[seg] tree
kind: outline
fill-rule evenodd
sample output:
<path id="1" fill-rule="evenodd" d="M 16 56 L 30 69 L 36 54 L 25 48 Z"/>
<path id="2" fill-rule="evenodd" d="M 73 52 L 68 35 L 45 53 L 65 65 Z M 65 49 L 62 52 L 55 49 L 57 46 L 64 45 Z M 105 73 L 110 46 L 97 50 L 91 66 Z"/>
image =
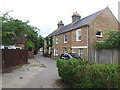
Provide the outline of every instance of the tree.
<path id="1" fill-rule="evenodd" d="M 44 45 L 44 39 L 40 34 L 38 38 L 39 40 L 39 48 L 42 48 Z"/>
<path id="2" fill-rule="evenodd" d="M 7 14 L 9 13 L 5 13 L 3 16 L 2 18 L 1 16 L 2 20 L 2 42 L 3 40 L 2 44 L 4 45 L 15 44 L 19 37 L 23 37 L 23 34 L 25 34 L 26 28 L 26 26 L 28 22 L 23 22 L 22 20 L 14 19 Z"/>
<path id="3" fill-rule="evenodd" d="M 1 17 L 2 19 L 2 43 L 4 46 L 12 44 L 16 44 L 18 40 L 18 39 L 23 37 L 23 39 L 24 39 L 26 43 L 25 44 L 26 49 L 30 50 L 29 49 L 29 48 L 32 49 L 36 50 L 35 51 L 35 54 L 37 54 L 37 52 L 39 48 L 39 47 L 43 46 L 42 37 L 43 36 L 39 36 L 38 38 L 38 34 L 37 32 L 38 28 L 30 25 L 28 25 L 29 21 L 24 21 L 24 22 L 21 20 L 15 19 L 8 15 L 8 13 L 6 13 Z M 41 46 L 39 45 L 42 44 Z"/>
<path id="4" fill-rule="evenodd" d="M 50 46 L 51 48 L 52 46 L 52 36 L 48 36 L 44 39 L 46 40 L 47 48 L 48 50 Z"/>

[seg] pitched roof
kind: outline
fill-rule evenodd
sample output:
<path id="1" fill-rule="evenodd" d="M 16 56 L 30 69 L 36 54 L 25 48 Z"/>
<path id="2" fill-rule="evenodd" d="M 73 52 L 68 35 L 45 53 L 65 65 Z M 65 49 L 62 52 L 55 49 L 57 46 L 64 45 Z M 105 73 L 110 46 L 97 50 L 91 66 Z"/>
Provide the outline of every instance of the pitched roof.
<path id="1" fill-rule="evenodd" d="M 54 31 L 47 36 L 53 36 L 57 30 Z"/>
<path id="2" fill-rule="evenodd" d="M 60 28 L 51 33 L 50 36 L 52 36 L 56 35 L 70 31 L 74 29 L 76 29 L 81 27 L 87 25 L 92 21 L 106 9 L 106 8 L 99 11 L 84 18 L 70 24 Z M 108 8 L 108 7 L 107 6 L 107 8 Z"/>

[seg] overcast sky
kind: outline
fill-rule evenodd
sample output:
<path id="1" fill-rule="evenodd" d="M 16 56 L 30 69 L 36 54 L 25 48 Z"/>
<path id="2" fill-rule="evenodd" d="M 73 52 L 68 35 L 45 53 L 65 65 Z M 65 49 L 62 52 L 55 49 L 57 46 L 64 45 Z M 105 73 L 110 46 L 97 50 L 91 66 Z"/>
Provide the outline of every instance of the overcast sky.
<path id="1" fill-rule="evenodd" d="M 120 0 L 0 0 L 0 11 L 4 12 L 9 10 L 13 10 L 14 11 L 10 13 L 11 16 L 17 19 L 24 20 L 29 20 L 31 25 L 38 27 L 40 30 L 39 34 L 40 34 L 45 37 L 45 36 L 49 34 L 56 29 L 57 29 L 57 23 L 61 20 L 63 20 L 63 23 L 66 25 L 72 22 L 72 18 L 71 17 L 73 13 L 73 12 L 77 12 L 81 15 L 81 19 L 82 18 L 89 15 L 94 13 L 107 7 L 108 6 L 118 20 L 118 3 Z"/>

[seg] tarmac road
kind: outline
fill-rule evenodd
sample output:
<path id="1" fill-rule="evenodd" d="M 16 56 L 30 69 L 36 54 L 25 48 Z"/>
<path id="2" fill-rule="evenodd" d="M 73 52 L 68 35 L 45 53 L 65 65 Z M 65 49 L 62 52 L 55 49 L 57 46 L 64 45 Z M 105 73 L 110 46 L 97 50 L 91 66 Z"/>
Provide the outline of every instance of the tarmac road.
<path id="1" fill-rule="evenodd" d="M 36 60 L 40 62 L 41 65 L 42 63 L 42 67 L 47 68 L 45 69 L 44 70 L 40 72 L 35 76 L 34 77 L 24 88 L 64 88 L 56 84 L 56 81 L 60 79 L 59 74 L 58 76 L 58 71 L 56 65 L 56 60 L 54 60 L 50 58 L 44 57 L 39 54 L 40 55 L 36 55 L 35 58 Z"/>

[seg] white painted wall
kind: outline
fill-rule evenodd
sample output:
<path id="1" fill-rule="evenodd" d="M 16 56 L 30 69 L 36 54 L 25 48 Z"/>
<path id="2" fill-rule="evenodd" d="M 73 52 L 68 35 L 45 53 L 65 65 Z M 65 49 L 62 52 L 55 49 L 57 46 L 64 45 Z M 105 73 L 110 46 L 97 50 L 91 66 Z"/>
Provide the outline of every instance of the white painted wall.
<path id="1" fill-rule="evenodd" d="M 8 47 L 8 49 L 14 49 L 18 48 L 22 49 L 22 47 L 16 47 L 15 45 L 3 46 L 4 45 L 0 46 L 0 49 L 5 49 L 5 47 Z"/>

